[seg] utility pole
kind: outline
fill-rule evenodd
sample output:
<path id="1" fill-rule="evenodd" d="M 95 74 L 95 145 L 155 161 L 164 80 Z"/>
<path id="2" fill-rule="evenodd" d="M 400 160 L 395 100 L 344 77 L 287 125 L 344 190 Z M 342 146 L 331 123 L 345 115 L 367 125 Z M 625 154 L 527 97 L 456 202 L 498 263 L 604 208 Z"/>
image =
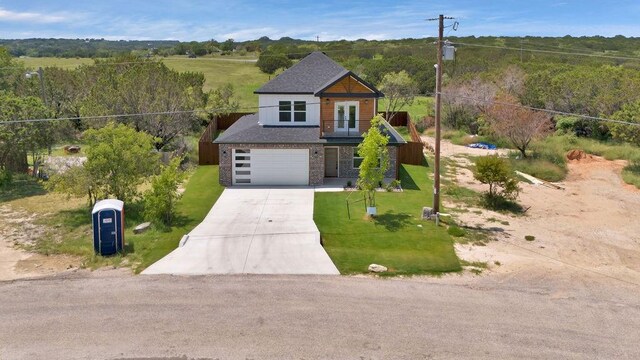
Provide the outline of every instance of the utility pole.
<path id="1" fill-rule="evenodd" d="M 435 140 L 434 178 L 433 201 L 433 212 L 438 216 L 440 204 L 440 170 L 441 116 L 441 95 L 442 81 L 443 59 L 443 48 L 444 22 L 445 16 L 441 14 L 437 19 L 439 24 L 437 47 L 436 83 L 435 96 L 435 125 L 436 129 Z M 436 19 L 428 19 L 432 21 Z"/>

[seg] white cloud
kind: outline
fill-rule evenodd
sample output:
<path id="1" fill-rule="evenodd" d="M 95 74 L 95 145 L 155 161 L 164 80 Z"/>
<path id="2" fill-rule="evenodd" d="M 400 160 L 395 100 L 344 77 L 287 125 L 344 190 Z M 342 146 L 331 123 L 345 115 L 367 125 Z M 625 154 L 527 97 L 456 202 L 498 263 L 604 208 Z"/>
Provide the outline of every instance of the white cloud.
<path id="1" fill-rule="evenodd" d="M 0 21 L 15 22 L 40 23 L 62 23 L 71 21 L 75 18 L 77 18 L 77 15 L 73 15 L 64 12 L 52 13 L 47 14 L 34 12 L 17 12 L 1 8 L 0 7 Z"/>

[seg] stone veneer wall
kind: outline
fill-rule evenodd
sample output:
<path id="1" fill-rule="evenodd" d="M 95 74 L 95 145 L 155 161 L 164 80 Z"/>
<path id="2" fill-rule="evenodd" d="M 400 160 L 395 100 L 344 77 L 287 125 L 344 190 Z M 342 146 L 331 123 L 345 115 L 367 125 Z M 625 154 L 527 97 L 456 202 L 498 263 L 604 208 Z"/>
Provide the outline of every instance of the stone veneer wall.
<path id="1" fill-rule="evenodd" d="M 359 169 L 353 169 L 353 150 L 354 146 L 340 146 L 338 151 L 339 155 L 339 178 L 355 178 L 359 176 Z M 385 174 L 385 177 L 390 178 L 396 178 L 397 156 L 397 147 L 393 146 L 388 146 L 389 156 L 390 160 L 389 164 L 390 164 L 389 168 Z"/>
<path id="2" fill-rule="evenodd" d="M 232 186 L 232 149 L 309 149 L 309 162 L 310 166 L 309 177 L 309 186 L 322 185 L 324 176 L 324 150 L 322 144 L 220 144 L 219 151 L 219 181 L 222 186 Z"/>

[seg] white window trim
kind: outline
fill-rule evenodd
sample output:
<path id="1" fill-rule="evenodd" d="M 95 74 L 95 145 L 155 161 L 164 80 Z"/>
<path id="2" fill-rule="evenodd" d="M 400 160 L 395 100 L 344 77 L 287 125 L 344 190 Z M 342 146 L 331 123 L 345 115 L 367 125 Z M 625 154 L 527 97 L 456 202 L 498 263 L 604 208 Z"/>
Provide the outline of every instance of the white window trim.
<path id="1" fill-rule="evenodd" d="M 294 123 L 298 124 L 307 122 L 308 115 L 307 113 L 308 103 L 304 100 L 278 100 L 278 123 Z M 290 115 L 290 121 L 284 121 L 280 120 L 280 113 L 286 113 L 286 111 L 280 110 L 280 103 L 288 101 L 290 109 L 289 111 Z M 305 121 L 295 121 L 295 114 L 305 113 Z M 305 109 L 304 111 L 296 111 L 295 106 L 296 102 L 299 103 L 304 103 Z"/>
<path id="2" fill-rule="evenodd" d="M 343 102 L 335 102 L 334 109 L 334 131 L 346 131 L 348 130 L 359 131 L 359 101 L 347 101 Z M 348 128 L 348 121 L 350 120 L 345 120 L 347 124 L 345 128 L 338 128 L 338 105 L 344 105 L 348 115 L 348 110 L 349 106 L 355 106 L 356 109 L 355 114 L 355 128 L 352 129 Z"/>
<path id="3" fill-rule="evenodd" d="M 355 160 L 358 159 L 364 159 L 363 157 L 359 157 L 355 156 L 357 151 L 357 147 L 352 147 L 352 168 L 354 169 L 358 169 L 361 167 L 355 167 Z M 381 156 L 378 160 L 378 165 L 376 168 L 377 170 L 380 166 L 381 162 Z"/>
<path id="4" fill-rule="evenodd" d="M 307 122 L 307 105 L 306 101 L 302 100 L 295 100 L 293 101 L 292 102 L 292 119 L 294 123 L 303 123 Z M 304 105 L 305 110 L 301 111 L 295 110 L 295 106 L 296 102 L 299 103 L 303 103 Z M 304 121 L 296 121 L 295 119 L 295 115 L 300 113 L 304 113 L 305 118 Z"/>
<path id="5" fill-rule="evenodd" d="M 351 164 L 352 162 L 352 167 L 353 169 L 357 169 L 361 168 L 358 166 L 357 168 L 355 165 L 355 160 L 358 159 L 362 160 L 365 158 L 357 156 L 356 155 L 358 148 L 356 147 L 352 147 L 352 159 Z"/>
<path id="6" fill-rule="evenodd" d="M 292 123 L 293 121 L 293 105 L 292 101 L 286 100 L 279 100 L 278 103 L 278 122 L 281 123 Z M 284 121 L 280 119 L 280 114 L 285 113 L 287 112 L 282 110 L 279 108 L 283 105 L 280 103 L 284 103 L 287 102 L 289 103 L 290 111 L 289 109 L 290 120 L 288 121 Z"/>

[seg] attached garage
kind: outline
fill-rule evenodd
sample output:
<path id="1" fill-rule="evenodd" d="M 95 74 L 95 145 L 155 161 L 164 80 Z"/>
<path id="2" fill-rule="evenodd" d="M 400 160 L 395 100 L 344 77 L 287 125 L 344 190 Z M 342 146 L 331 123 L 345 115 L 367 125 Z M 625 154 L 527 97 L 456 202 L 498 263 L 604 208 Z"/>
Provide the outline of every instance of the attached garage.
<path id="1" fill-rule="evenodd" d="M 289 149 L 251 148 L 234 148 L 232 155 L 232 179 L 234 185 L 270 185 L 274 186 L 281 185 L 309 185 L 309 149 Z"/>

